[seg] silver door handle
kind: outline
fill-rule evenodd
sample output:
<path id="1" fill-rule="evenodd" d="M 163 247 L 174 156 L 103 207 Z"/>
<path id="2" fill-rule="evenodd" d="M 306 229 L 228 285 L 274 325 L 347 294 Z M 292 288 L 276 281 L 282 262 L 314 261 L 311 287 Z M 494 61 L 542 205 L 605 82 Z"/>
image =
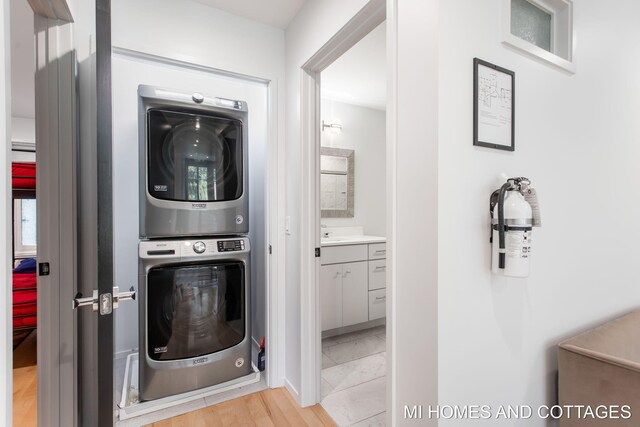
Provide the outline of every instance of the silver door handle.
<path id="1" fill-rule="evenodd" d="M 376 254 L 380 253 L 381 254 L 386 253 L 386 250 L 377 250 L 373 253 Z"/>
<path id="2" fill-rule="evenodd" d="M 383 297 L 376 297 L 376 299 L 375 297 L 376 301 L 381 300 L 385 300 L 386 298 L 386 296 L 381 296 Z"/>
<path id="3" fill-rule="evenodd" d="M 72 301 L 72 308 L 75 309 L 81 307 L 88 306 L 92 305 L 93 311 L 98 311 L 98 295 L 97 290 L 93 290 L 92 297 L 82 297 L 82 293 L 78 292 Z"/>
<path id="4" fill-rule="evenodd" d="M 118 287 L 113 287 L 113 309 L 118 308 L 120 301 L 135 300 L 136 298 L 136 291 L 132 285 L 128 291 L 124 292 L 120 292 Z"/>
<path id="5" fill-rule="evenodd" d="M 386 266 L 377 266 L 376 265 L 375 270 L 386 270 Z"/>
<path id="6" fill-rule="evenodd" d="M 349 274 L 352 272 L 349 270 L 347 271 L 343 274 L 343 278 L 344 278 Z"/>
<path id="7" fill-rule="evenodd" d="M 101 307 L 101 315 L 103 311 L 109 314 L 113 308 L 118 308 L 120 301 L 135 300 L 136 292 L 133 286 L 128 291 L 120 293 L 119 291 L 119 287 L 113 287 L 111 299 L 109 294 L 102 295 L 107 297 L 103 301 L 104 307 Z M 93 290 L 91 297 L 82 297 L 82 293 L 78 292 L 72 301 L 72 308 L 74 309 L 86 306 L 92 306 L 93 311 L 98 311 L 99 305 L 98 290 Z"/>

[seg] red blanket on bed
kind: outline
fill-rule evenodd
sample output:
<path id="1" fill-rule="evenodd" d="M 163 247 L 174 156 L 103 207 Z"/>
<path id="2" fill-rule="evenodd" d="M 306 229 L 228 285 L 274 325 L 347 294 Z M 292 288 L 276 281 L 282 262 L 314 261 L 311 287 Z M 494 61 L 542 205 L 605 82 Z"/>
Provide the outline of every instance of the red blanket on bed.
<path id="1" fill-rule="evenodd" d="M 37 280 L 36 273 L 13 273 L 13 328 L 26 327 L 37 327 Z"/>
<path id="2" fill-rule="evenodd" d="M 36 163 L 12 163 L 12 188 L 35 189 L 36 185 Z"/>

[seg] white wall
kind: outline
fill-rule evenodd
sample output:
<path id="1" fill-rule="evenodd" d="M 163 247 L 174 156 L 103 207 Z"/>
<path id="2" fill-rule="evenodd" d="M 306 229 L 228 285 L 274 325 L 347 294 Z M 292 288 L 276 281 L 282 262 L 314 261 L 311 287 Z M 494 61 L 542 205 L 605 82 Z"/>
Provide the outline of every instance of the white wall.
<path id="1" fill-rule="evenodd" d="M 29 150 L 35 150 L 36 137 L 35 136 L 35 119 L 11 116 L 11 138 L 10 140 L 12 149 Z M 35 152 L 15 151 L 11 151 L 11 162 L 35 162 L 36 160 Z"/>
<path id="2" fill-rule="evenodd" d="M 301 188 L 300 113 L 301 66 L 314 54 L 351 18 L 366 4 L 367 0 L 309 0 L 290 24 L 286 31 L 286 114 L 287 118 L 286 127 L 286 215 L 290 217 L 290 232 L 286 240 L 285 345 L 286 362 L 285 375 L 288 387 L 298 401 L 301 384 L 301 317 L 300 308 L 303 304 L 300 291 L 301 287 L 300 255 L 301 245 L 300 223 L 301 201 Z"/>
<path id="3" fill-rule="evenodd" d="M 11 133 L 11 142 L 18 142 L 35 144 L 35 118 L 11 117 L 12 126 Z"/>
<path id="4" fill-rule="evenodd" d="M 339 134 L 332 134 L 328 129 L 322 133 L 322 146 L 355 150 L 354 197 L 354 218 L 322 218 L 321 223 L 331 227 L 342 226 L 364 226 L 364 234 L 382 236 L 386 236 L 386 155 L 386 137 L 385 124 L 386 116 L 384 111 L 331 100 L 323 98 L 321 102 L 321 118 L 327 123 L 334 123 L 338 121 L 344 126 Z"/>
<path id="5" fill-rule="evenodd" d="M 131 2 L 113 2 L 113 46 L 184 61 L 193 64 L 270 80 L 276 88 L 270 92 L 265 83 L 258 83 L 160 63 L 147 60 L 133 60 L 129 57 L 116 54 L 113 61 L 114 124 L 114 233 L 116 282 L 123 288 L 137 282 L 138 203 L 137 108 L 137 84 L 147 84 L 247 101 L 249 106 L 250 180 L 250 217 L 252 245 L 252 298 L 254 307 L 253 336 L 257 339 L 266 334 L 266 323 L 265 301 L 267 297 L 266 279 L 267 219 L 266 203 L 267 179 L 267 144 L 273 133 L 271 129 L 278 126 L 279 109 L 285 109 L 278 102 L 278 80 L 284 80 L 284 31 L 260 24 L 190 1 L 183 1 L 178 8 L 175 2 L 142 0 Z M 116 315 L 116 352 L 123 352 L 137 347 L 137 329 L 130 326 L 137 325 L 137 306 L 125 307 L 124 303 Z M 149 19 L 149 9 L 154 9 L 153 20 Z"/>
<path id="6" fill-rule="evenodd" d="M 0 35 L 2 35 L 0 45 L 0 57 L 2 61 L 0 69 L 0 132 L 5 141 L 0 150 L 0 240 L 0 259 L 6 261 L 0 264 L 0 280 L 4 283 L 11 283 L 10 264 L 7 260 L 11 259 L 10 202 L 10 157 L 11 117 L 10 46 L 10 2 L 4 1 L 0 7 Z M 0 320 L 0 415 L 0 424 L 12 425 L 12 359 L 11 353 L 12 345 L 12 329 L 11 286 L 3 286 L 0 299 L 3 305 Z"/>
<path id="7" fill-rule="evenodd" d="M 242 74 L 269 79 L 284 79 L 284 34 L 283 30 L 248 20 L 214 8 L 189 0 L 114 0 L 112 4 L 112 45 L 116 46 Z"/>
<path id="8" fill-rule="evenodd" d="M 438 5 L 444 2 L 437 0 L 387 0 L 389 96 L 387 117 L 396 119 L 388 122 L 387 166 L 389 171 L 387 220 L 390 235 L 387 240 L 387 265 L 390 271 L 387 293 L 387 314 L 392 351 L 387 353 L 387 363 L 391 372 L 388 379 L 391 416 L 395 425 L 437 425 L 436 421 L 420 420 L 407 420 L 403 419 L 404 405 L 436 405 L 438 400 L 437 382 L 439 373 L 437 364 L 438 350 L 438 240 L 439 203 L 438 192 L 439 173 L 438 153 Z M 457 194 L 465 194 L 467 189 L 458 189 Z M 464 244 L 467 239 L 463 237 L 457 243 Z M 471 98 L 467 94 L 464 103 Z"/>
<path id="9" fill-rule="evenodd" d="M 640 42 L 640 4 L 635 0 L 621 0 L 614 3 L 588 0 L 574 2 L 574 22 L 577 39 L 577 73 L 573 76 L 542 64 L 500 45 L 500 1 L 440 1 L 438 167 L 439 341 L 439 404 L 532 405 L 551 404 L 555 401 L 556 345 L 560 340 L 640 305 L 638 261 L 640 229 L 632 225 L 640 216 L 640 195 L 634 183 L 640 182 L 640 122 L 637 117 L 640 105 L 640 54 L 637 47 Z M 533 231 L 533 253 L 530 278 L 522 280 L 498 278 L 489 274 L 488 201 L 499 173 L 528 176 L 539 193 L 543 227 Z M 472 60 L 475 56 L 515 71 L 516 152 L 510 153 L 472 147 Z M 512 425 L 545 426 L 546 422 L 535 417 L 527 421 L 476 421 L 474 425 Z M 397 353 L 407 363 L 420 363 L 421 354 Z M 459 426 L 462 421 L 440 421 L 442 426 Z M 415 379 L 430 380 L 420 373 Z"/>

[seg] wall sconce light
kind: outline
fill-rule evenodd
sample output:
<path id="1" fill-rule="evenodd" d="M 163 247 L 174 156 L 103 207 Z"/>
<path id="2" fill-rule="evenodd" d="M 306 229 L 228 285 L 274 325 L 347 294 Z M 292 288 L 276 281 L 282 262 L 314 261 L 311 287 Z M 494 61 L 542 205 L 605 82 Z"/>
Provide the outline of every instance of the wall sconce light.
<path id="1" fill-rule="evenodd" d="M 328 124 L 324 122 L 324 119 L 322 122 L 322 131 L 323 131 L 327 128 L 329 128 L 330 133 L 335 134 L 336 134 L 340 133 L 342 129 L 342 125 L 337 123 L 330 123 Z"/>

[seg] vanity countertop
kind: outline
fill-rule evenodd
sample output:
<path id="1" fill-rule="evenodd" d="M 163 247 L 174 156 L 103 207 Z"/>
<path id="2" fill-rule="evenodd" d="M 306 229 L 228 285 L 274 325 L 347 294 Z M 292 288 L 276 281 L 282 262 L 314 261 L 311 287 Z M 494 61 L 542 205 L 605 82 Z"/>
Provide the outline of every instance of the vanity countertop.
<path id="1" fill-rule="evenodd" d="M 338 235 L 340 236 L 329 237 L 321 239 L 321 246 L 324 247 L 332 246 L 351 245 L 361 244 L 378 243 L 382 243 L 386 242 L 386 237 L 375 236 L 367 235 Z"/>

